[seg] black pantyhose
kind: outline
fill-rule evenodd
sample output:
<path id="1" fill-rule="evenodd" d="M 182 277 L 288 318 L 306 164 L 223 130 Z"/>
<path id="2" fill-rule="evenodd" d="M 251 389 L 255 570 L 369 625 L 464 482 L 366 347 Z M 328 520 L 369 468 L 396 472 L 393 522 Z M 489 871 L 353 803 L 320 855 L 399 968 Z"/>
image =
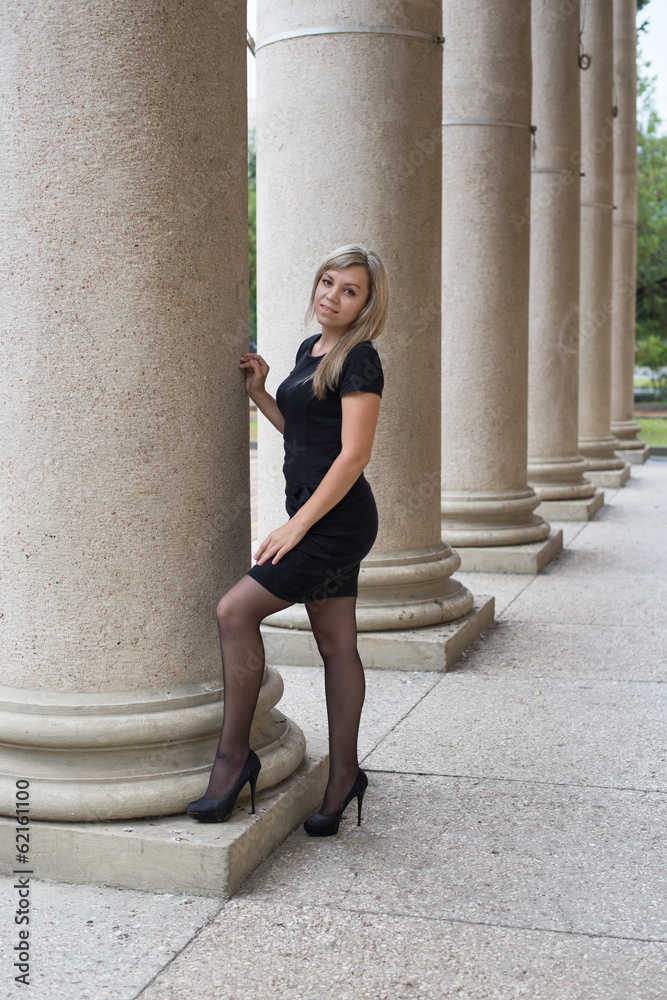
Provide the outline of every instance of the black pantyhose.
<path id="1" fill-rule="evenodd" d="M 265 658 L 264 646 L 259 627 L 262 620 L 269 615 L 290 606 L 290 602 L 279 600 L 250 576 L 244 575 L 224 596 L 218 603 L 217 614 L 223 669 L 224 701 L 223 725 L 214 763 L 205 796 L 215 799 L 221 798 L 231 790 L 240 773 L 249 753 L 249 733 L 263 677 Z"/>
<path id="2" fill-rule="evenodd" d="M 223 666 L 224 710 L 222 730 L 206 794 L 210 798 L 221 798 L 231 790 L 249 754 L 249 734 L 264 671 L 264 648 L 259 626 L 264 617 L 291 605 L 275 596 L 246 574 L 219 601 L 217 612 Z M 359 722 L 365 694 L 364 669 L 357 650 L 356 597 L 331 597 L 305 605 L 325 669 L 325 686 L 329 727 L 330 774 L 321 811 L 329 814 L 338 810 L 356 778 L 358 769 L 357 744 Z"/>
<path id="3" fill-rule="evenodd" d="M 312 630 L 324 663 L 326 696 L 329 734 L 330 769 L 324 799 L 319 811 L 327 815 L 338 811 L 356 779 L 359 767 L 357 753 L 358 730 L 365 694 L 365 680 L 363 667 L 357 648 L 356 597 L 331 597 L 321 601 L 305 604 Z"/>

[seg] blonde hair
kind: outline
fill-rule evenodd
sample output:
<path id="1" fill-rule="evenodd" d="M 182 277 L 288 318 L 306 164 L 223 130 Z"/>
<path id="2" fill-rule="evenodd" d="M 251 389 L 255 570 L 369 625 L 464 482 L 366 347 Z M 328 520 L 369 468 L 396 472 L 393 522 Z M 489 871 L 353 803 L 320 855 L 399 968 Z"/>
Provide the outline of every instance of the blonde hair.
<path id="1" fill-rule="evenodd" d="M 317 270 L 305 319 L 306 324 L 315 317 L 315 295 L 322 276 L 329 270 L 341 270 L 354 265 L 362 265 L 366 270 L 369 283 L 369 297 L 360 313 L 340 337 L 338 341 L 326 354 L 316 370 L 314 376 L 308 375 L 302 382 L 312 378 L 314 395 L 322 401 L 326 396 L 327 389 L 334 389 L 338 384 L 344 361 L 350 350 L 359 343 L 367 340 L 374 341 L 382 334 L 386 324 L 389 302 L 389 282 L 385 266 L 377 253 L 359 245 L 352 244 L 340 247 L 327 256 Z"/>

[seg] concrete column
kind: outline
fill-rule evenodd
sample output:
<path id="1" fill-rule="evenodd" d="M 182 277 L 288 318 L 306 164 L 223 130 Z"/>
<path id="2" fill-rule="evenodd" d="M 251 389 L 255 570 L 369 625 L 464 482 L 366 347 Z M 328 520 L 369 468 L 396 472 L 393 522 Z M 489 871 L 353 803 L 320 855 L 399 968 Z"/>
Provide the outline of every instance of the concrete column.
<path id="1" fill-rule="evenodd" d="M 147 0 L 104 0 L 93 5 L 53 0 L 30 8 L 6 6 L 1 41 L 3 235 L 0 294 L 5 345 L 1 383 L 5 421 L 2 439 L 2 688 L 0 692 L 0 814 L 15 815 L 16 778 L 30 781 L 30 815 L 33 820 L 105 820 L 178 813 L 205 789 L 222 719 L 220 654 L 215 613 L 218 598 L 247 570 L 250 541 L 247 400 L 236 363 L 247 342 L 245 4 L 171 5 L 168 16 Z M 265 787 L 288 777 L 304 756 L 303 733 L 273 708 L 283 692 L 280 676 L 267 670 L 251 742 L 262 755 Z"/>
<path id="2" fill-rule="evenodd" d="M 364 472 L 373 488 L 379 512 L 379 533 L 373 550 L 361 565 L 357 618 L 359 631 L 413 628 L 460 619 L 473 607 L 472 594 L 452 577 L 461 560 L 439 536 L 440 379 L 440 97 L 442 58 L 439 0 L 421 0 L 404 7 L 373 0 L 355 4 L 353 10 L 329 0 L 314 5 L 306 0 L 275 0 L 258 4 L 257 73 L 258 349 L 272 367 L 269 390 L 273 392 L 293 366 L 297 346 L 307 333 L 302 322 L 316 268 L 324 255 L 340 245 L 357 242 L 377 250 L 385 262 L 391 281 L 390 323 L 377 343 L 385 374 L 385 385 L 372 460 Z M 258 436 L 259 539 L 286 519 L 282 476 L 283 438 L 261 418 Z M 307 630 L 309 623 L 302 603 L 267 618 L 266 624 Z"/>
<path id="3" fill-rule="evenodd" d="M 534 513 L 540 499 L 527 482 L 527 414 L 531 83 L 530 0 L 453 0 L 445 5 L 443 31 L 447 40 L 443 87 L 443 204 L 442 533 L 461 553 L 464 568 L 536 572 L 559 549 L 563 539 L 559 533 L 547 542 L 550 524 Z"/>
<path id="4" fill-rule="evenodd" d="M 542 500 L 537 512 L 557 520 L 587 520 L 602 506 L 603 494 L 584 476 L 588 464 L 578 453 L 578 403 L 580 154 L 579 35 L 580 4 L 577 0 L 564 5 L 561 0 L 532 0 L 532 118 L 537 130 L 531 177 L 528 434 L 528 481 Z"/>
<path id="5" fill-rule="evenodd" d="M 629 478 L 629 466 L 614 452 L 620 443 L 611 433 L 611 318 L 613 309 L 612 288 L 613 141 L 614 129 L 612 87 L 613 45 L 613 9 L 610 0 L 588 0 L 582 41 L 585 54 L 590 61 L 581 78 L 582 168 L 581 197 L 579 442 L 580 451 L 589 462 L 588 478 L 600 486 L 619 486 Z"/>
<path id="6" fill-rule="evenodd" d="M 621 456 L 633 464 L 641 464 L 648 456 L 648 447 L 638 435 L 640 428 L 634 417 L 634 391 L 633 382 L 635 354 L 637 240 L 637 143 L 636 108 L 636 0 L 614 0 L 613 9 L 614 64 L 613 68 L 616 100 L 618 111 L 614 149 L 613 279 L 613 305 L 611 325 L 612 356 L 611 363 L 611 431 L 621 443 Z"/>

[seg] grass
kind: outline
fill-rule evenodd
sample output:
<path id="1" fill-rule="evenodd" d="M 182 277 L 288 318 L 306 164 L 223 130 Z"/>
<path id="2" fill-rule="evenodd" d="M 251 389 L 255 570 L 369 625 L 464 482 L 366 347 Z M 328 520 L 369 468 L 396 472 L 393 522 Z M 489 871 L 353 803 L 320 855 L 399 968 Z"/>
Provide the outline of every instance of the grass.
<path id="1" fill-rule="evenodd" d="M 640 436 L 645 441 L 647 445 L 660 445 L 667 446 L 667 417 L 661 417 L 639 418 L 635 417 L 641 428 Z"/>

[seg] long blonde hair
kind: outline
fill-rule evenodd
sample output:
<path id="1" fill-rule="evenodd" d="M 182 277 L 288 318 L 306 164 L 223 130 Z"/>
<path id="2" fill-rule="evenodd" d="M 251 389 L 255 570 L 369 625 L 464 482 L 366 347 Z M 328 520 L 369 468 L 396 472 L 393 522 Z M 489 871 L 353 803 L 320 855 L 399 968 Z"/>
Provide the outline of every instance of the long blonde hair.
<path id="1" fill-rule="evenodd" d="M 369 297 L 358 316 L 343 333 L 336 344 L 326 353 L 314 374 L 306 377 L 302 381 L 312 378 L 314 396 L 322 400 L 326 397 L 327 389 L 333 389 L 337 386 L 346 356 L 353 347 L 365 340 L 375 341 L 381 334 L 386 324 L 389 302 L 389 282 L 385 266 L 377 253 L 360 245 L 353 244 L 340 247 L 327 256 L 318 269 L 314 279 L 309 305 L 305 317 L 306 324 L 315 317 L 315 296 L 320 280 L 327 270 L 341 270 L 353 265 L 365 266 L 369 282 Z"/>

